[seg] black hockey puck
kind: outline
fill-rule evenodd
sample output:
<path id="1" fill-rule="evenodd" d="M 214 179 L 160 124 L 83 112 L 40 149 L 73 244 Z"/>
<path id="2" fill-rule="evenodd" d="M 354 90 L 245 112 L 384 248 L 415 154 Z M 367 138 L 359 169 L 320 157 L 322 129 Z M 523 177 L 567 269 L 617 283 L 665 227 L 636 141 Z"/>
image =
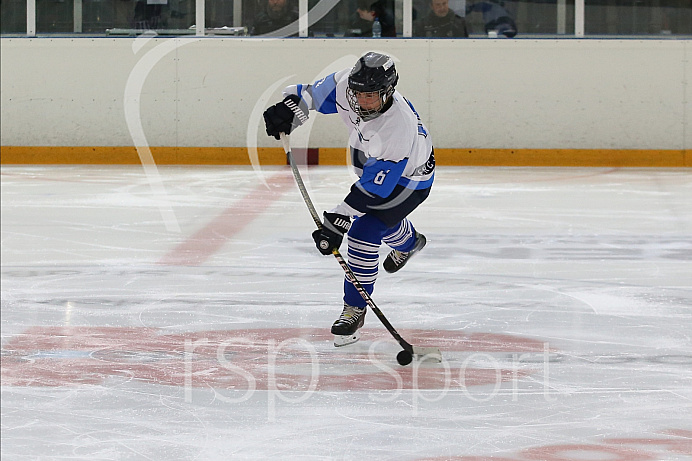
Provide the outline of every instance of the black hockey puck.
<path id="1" fill-rule="evenodd" d="M 406 350 L 403 350 L 398 353 L 396 358 L 398 363 L 403 366 L 405 366 L 411 363 L 413 359 L 413 357 L 411 353 Z"/>

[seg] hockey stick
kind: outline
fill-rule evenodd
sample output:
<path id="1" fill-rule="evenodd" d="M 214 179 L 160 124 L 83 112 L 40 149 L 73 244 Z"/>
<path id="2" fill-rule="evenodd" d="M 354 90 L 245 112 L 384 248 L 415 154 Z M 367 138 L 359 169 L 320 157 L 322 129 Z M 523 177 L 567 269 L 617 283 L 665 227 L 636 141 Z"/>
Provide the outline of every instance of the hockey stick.
<path id="1" fill-rule="evenodd" d="M 332 253 L 346 274 L 346 276 L 353 284 L 356 289 L 392 336 L 409 355 L 409 359 L 406 358 L 406 353 L 402 358 L 398 354 L 397 359 L 401 365 L 409 364 L 413 356 L 423 359 L 427 358 L 437 361 L 441 361 L 441 353 L 439 348 L 433 348 L 414 346 L 403 339 L 375 303 L 369 294 L 359 281 L 337 248 L 333 248 Z M 316 210 L 305 186 L 290 149 L 290 143 L 288 137 L 285 133 L 281 133 L 280 135 L 283 146 L 294 177 L 302 197 L 314 222 L 318 229 L 322 229 L 323 225 L 319 215 Z"/>

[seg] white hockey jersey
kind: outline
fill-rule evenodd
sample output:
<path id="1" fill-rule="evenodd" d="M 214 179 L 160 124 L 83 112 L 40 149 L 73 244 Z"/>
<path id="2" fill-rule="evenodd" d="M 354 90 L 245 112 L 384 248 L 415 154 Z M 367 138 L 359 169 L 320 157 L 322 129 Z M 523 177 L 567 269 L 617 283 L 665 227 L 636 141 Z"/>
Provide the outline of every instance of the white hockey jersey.
<path id="1" fill-rule="evenodd" d="M 431 188 L 434 177 L 435 163 L 431 136 L 410 102 L 397 91 L 392 95 L 393 102 L 387 110 L 372 120 L 364 121 L 349 107 L 346 94 L 350 68 L 330 75 L 310 85 L 291 85 L 284 90 L 284 96 L 295 94 L 302 98 L 310 109 L 327 114 L 338 113 L 349 130 L 349 142 L 351 153 L 351 160 L 359 179 L 343 203 L 334 210 L 342 214 L 361 215 L 368 211 L 369 206 L 380 203 L 391 195 L 397 186 L 415 190 Z"/>

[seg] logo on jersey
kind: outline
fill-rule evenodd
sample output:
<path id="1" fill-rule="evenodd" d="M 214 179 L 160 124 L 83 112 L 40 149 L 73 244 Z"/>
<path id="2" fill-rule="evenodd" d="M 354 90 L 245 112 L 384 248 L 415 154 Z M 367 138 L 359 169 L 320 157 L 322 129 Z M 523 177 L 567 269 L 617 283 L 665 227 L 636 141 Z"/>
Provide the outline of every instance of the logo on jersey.
<path id="1" fill-rule="evenodd" d="M 435 161 L 434 150 L 432 150 L 430 155 L 426 163 L 415 169 L 413 173 L 414 176 L 423 176 L 429 174 L 433 172 L 435 168 Z"/>
<path id="2" fill-rule="evenodd" d="M 360 143 L 364 143 L 369 141 L 369 139 L 364 138 L 363 134 L 362 133 L 357 125 L 360 121 L 360 118 L 359 118 L 355 121 L 357 122 L 354 127 L 356 132 L 357 132 L 358 138 Z"/>

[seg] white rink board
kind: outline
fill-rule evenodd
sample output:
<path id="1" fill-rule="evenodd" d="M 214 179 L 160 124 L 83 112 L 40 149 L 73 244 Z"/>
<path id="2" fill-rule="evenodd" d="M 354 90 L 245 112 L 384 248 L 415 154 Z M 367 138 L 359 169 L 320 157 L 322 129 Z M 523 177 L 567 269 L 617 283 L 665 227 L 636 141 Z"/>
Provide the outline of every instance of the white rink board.
<path id="1" fill-rule="evenodd" d="M 692 144 L 690 90 L 686 80 L 692 71 L 690 40 L 510 40 L 498 39 L 438 40 L 408 39 L 386 40 L 206 38 L 42 38 L 2 39 L 2 146 L 127 146 L 135 143 L 126 122 L 139 114 L 147 142 L 153 146 L 213 147 L 276 146 L 262 131 L 261 110 L 280 98 L 280 89 L 288 83 L 310 83 L 336 65 L 350 68 L 356 57 L 373 48 L 397 57 L 401 90 L 409 97 L 430 129 L 438 148 L 689 149 Z M 315 130 L 310 136 L 311 147 L 343 147 L 339 120 L 334 117 L 317 117 Z M 132 90 L 128 97 L 139 110 L 134 115 L 124 110 L 126 88 Z"/>

